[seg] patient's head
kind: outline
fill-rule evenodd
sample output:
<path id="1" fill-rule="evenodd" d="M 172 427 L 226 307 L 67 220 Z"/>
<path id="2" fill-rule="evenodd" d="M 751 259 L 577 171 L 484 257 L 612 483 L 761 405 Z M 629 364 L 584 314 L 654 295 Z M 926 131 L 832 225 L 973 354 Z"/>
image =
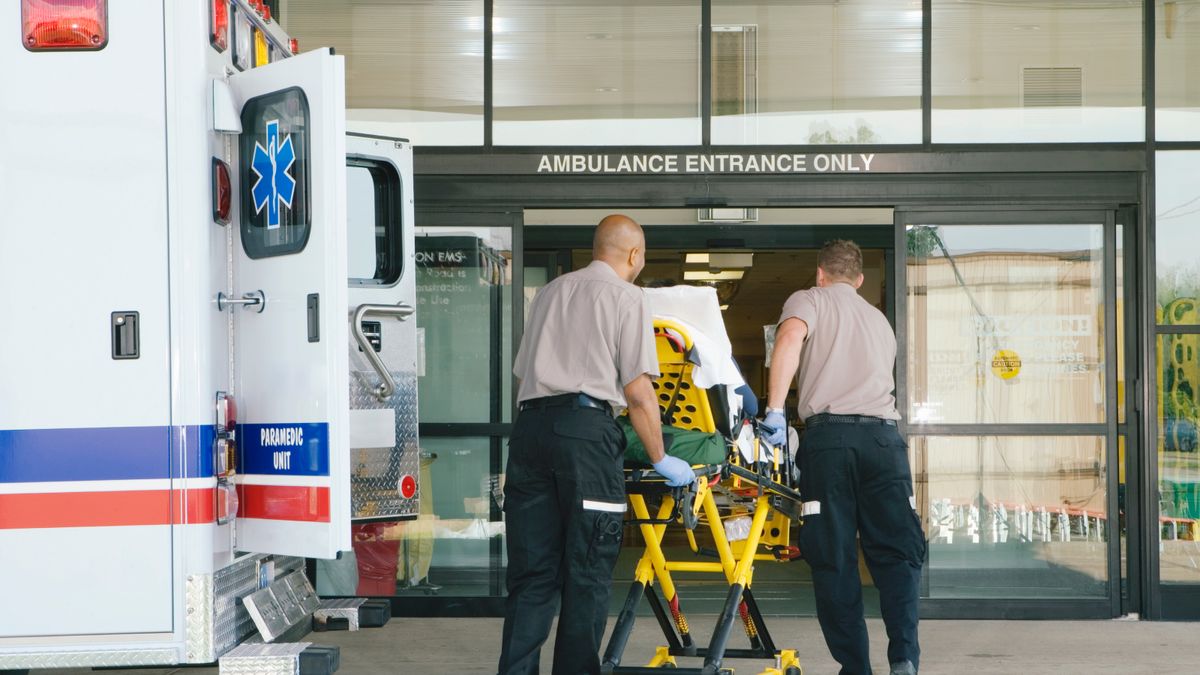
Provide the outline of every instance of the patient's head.
<path id="1" fill-rule="evenodd" d="M 825 244 L 818 256 L 817 285 L 821 287 L 829 286 L 835 283 L 846 283 L 856 288 L 860 287 L 863 281 L 861 248 L 851 240 L 833 240 Z"/>

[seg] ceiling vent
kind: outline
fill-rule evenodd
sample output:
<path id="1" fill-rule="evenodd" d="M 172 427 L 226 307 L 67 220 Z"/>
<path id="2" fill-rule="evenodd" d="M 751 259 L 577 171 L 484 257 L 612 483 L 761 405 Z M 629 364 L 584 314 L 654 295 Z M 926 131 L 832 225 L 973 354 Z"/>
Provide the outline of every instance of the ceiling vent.
<path id="1" fill-rule="evenodd" d="M 1083 107 L 1082 81 L 1082 67 L 1026 67 L 1022 73 L 1022 107 L 1028 108 L 1051 107 Z"/>
<path id="2" fill-rule="evenodd" d="M 758 221 L 758 208 L 720 208 L 698 208 L 697 221 L 701 223 L 740 222 L 743 223 Z"/>

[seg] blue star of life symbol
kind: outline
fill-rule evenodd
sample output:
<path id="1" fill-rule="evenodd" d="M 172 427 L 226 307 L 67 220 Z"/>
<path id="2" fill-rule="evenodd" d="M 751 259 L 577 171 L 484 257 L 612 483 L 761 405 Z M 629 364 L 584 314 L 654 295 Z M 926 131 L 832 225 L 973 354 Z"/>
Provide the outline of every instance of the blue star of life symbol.
<path id="1" fill-rule="evenodd" d="M 279 120 L 269 120 L 266 125 L 267 147 L 256 141 L 251 168 L 258 177 L 251 191 L 256 214 L 267 208 L 267 229 L 277 229 L 280 224 L 280 203 L 291 209 L 297 181 L 288 173 L 295 160 L 295 153 L 290 133 L 285 136 L 281 144 L 279 140 Z"/>

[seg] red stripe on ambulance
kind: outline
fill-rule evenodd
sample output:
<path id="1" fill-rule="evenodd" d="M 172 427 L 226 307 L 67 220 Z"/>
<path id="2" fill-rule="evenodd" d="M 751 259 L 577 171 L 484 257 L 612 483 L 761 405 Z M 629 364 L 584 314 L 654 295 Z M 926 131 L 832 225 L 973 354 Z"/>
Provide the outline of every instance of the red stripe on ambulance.
<path id="1" fill-rule="evenodd" d="M 239 505 L 238 516 L 245 518 L 313 522 L 330 522 L 330 488 L 322 486 L 306 486 L 239 484 L 237 488 Z"/>
<path id="2" fill-rule="evenodd" d="M 210 523 L 214 521 L 215 500 L 213 487 L 177 491 L 153 490 L 0 494 L 0 529 L 35 529 L 73 527 L 104 527 Z"/>

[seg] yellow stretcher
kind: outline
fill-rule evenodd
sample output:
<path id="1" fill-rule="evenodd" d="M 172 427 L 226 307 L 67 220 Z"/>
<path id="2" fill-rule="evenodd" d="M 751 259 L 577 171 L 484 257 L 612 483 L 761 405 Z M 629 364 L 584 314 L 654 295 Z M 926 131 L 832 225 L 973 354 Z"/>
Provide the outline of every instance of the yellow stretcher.
<path id="1" fill-rule="evenodd" d="M 665 424 L 707 432 L 719 431 L 731 442 L 723 464 L 694 466 L 698 481 L 688 488 L 671 488 L 648 467 L 626 467 L 626 487 L 632 513 L 631 523 L 637 525 L 646 547 L 635 569 L 634 579 L 602 659 L 603 673 L 650 673 L 662 668 L 703 675 L 722 673 L 723 658 L 770 659 L 775 663 L 761 671 L 761 675 L 801 675 L 802 670 L 795 651 L 776 647 L 751 591 L 755 561 L 789 561 L 799 554 L 788 542 L 791 520 L 799 518 L 800 495 L 792 486 L 792 468 L 786 452 L 773 450 L 770 461 L 747 462 L 735 445 L 731 425 L 717 423 L 727 416 L 717 393 L 695 387 L 691 375 L 696 362 L 692 341 L 683 325 L 665 320 L 654 320 L 654 331 L 661 376 L 654 384 Z M 729 584 L 728 595 L 707 647 L 697 646 L 671 573 L 697 573 L 719 575 Z M 636 609 L 644 595 L 667 640 L 645 666 L 621 666 L 623 655 L 635 621 Z M 677 524 L 685 528 L 693 560 L 668 560 L 662 546 L 668 527 Z M 729 542 L 724 523 L 731 518 L 750 518 L 749 533 L 743 541 Z M 739 617 L 749 642 L 749 648 L 727 648 L 735 617 Z M 678 668 L 676 657 L 704 658 L 701 668 Z M 700 547 L 695 529 L 708 530 L 712 547 Z M 759 460 L 757 430 L 754 426 L 755 458 Z M 659 499 L 653 516 L 648 498 Z"/>

